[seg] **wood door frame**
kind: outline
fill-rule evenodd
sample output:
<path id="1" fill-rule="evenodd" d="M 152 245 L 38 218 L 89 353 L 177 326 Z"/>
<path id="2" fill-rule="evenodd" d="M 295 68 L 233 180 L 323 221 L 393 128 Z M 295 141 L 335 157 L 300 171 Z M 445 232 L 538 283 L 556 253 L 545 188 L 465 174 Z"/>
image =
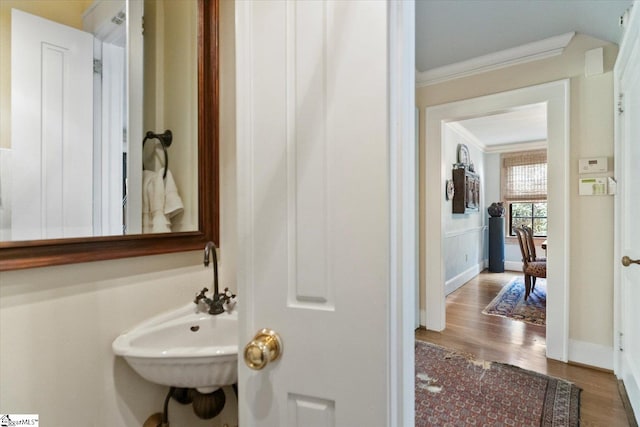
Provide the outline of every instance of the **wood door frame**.
<path id="1" fill-rule="evenodd" d="M 446 323 L 444 282 L 444 211 L 446 204 L 442 195 L 447 177 L 450 172 L 450 166 L 442 163 L 443 142 L 441 128 L 443 123 L 508 110 L 515 107 L 543 102 L 547 104 L 549 152 L 548 172 L 549 180 L 560 184 L 549 189 L 549 246 L 548 281 L 554 285 L 549 287 L 549 300 L 547 306 L 547 357 L 561 361 L 568 362 L 569 324 L 569 256 L 570 242 L 569 238 L 570 156 L 569 78 L 557 81 L 436 106 L 428 107 L 425 112 L 425 141 L 439 141 L 425 145 L 425 179 L 431 185 L 425 185 L 424 206 L 426 219 L 425 226 L 425 299 L 426 315 L 422 322 L 429 330 L 442 331 Z"/>

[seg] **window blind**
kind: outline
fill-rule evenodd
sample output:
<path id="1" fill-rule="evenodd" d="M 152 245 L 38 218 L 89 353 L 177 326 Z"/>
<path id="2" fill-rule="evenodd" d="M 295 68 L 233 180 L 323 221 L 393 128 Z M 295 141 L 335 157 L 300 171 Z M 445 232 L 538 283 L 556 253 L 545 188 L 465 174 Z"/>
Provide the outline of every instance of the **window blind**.
<path id="1" fill-rule="evenodd" d="M 502 199 L 509 202 L 514 201 L 534 201 L 547 199 L 547 155 L 546 150 L 531 151 L 514 153 L 506 153 L 502 155 Z"/>

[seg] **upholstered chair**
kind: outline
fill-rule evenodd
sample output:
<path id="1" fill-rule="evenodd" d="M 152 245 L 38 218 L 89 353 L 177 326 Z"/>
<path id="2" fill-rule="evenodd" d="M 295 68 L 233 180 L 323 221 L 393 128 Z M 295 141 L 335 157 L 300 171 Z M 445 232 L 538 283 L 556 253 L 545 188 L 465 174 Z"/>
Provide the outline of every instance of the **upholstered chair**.
<path id="1" fill-rule="evenodd" d="M 546 261 L 541 261 L 533 260 L 532 254 L 530 253 L 529 246 L 527 239 L 527 235 L 523 227 L 514 227 L 513 230 L 517 235 L 522 255 L 524 279 L 525 285 L 525 302 L 535 286 L 535 278 L 546 278 Z"/>

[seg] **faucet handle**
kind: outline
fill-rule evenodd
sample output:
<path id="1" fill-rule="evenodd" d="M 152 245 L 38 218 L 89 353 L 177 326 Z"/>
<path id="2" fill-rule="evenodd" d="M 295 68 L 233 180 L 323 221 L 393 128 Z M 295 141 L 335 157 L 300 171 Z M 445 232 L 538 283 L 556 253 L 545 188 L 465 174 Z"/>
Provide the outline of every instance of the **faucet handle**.
<path id="1" fill-rule="evenodd" d="M 208 292 L 208 288 L 204 287 L 198 294 L 197 292 L 194 302 L 195 304 L 199 304 L 200 301 L 206 298 L 206 297 L 205 293 Z"/>
<path id="2" fill-rule="evenodd" d="M 226 304 L 227 303 L 232 299 L 236 297 L 236 295 L 231 293 L 231 292 L 228 287 L 226 287 L 223 292 L 219 295 L 219 299 L 223 300 Z"/>

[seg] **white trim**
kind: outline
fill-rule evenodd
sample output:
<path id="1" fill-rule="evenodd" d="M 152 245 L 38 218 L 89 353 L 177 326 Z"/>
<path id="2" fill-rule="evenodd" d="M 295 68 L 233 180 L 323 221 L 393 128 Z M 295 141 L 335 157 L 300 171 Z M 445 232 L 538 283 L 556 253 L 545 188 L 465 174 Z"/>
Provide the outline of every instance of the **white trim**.
<path id="1" fill-rule="evenodd" d="M 506 153 L 544 149 L 548 148 L 548 140 L 537 140 L 535 141 L 530 141 L 515 143 L 510 143 L 487 146 L 484 152 L 489 154 L 498 153 Z"/>
<path id="2" fill-rule="evenodd" d="M 401 426 L 415 425 L 415 390 L 414 377 L 415 373 L 414 332 L 416 314 L 414 304 L 418 264 L 417 250 L 418 228 L 417 203 L 417 158 L 415 96 L 415 2 L 393 1 L 388 4 L 389 88 L 389 190 L 390 227 L 389 280 L 389 339 L 388 348 L 389 395 L 388 426 Z"/>
<path id="3" fill-rule="evenodd" d="M 250 145 L 253 135 L 252 131 L 255 119 L 252 108 L 254 93 L 251 77 L 253 52 L 253 29 L 250 24 L 253 18 L 253 10 L 250 2 L 235 2 L 236 24 L 235 28 L 236 50 L 236 83 L 235 90 L 237 119 L 236 125 L 237 201 L 237 231 L 238 235 L 237 260 L 237 288 L 239 295 L 249 295 L 243 301 L 244 314 L 239 316 L 238 333 L 238 342 L 243 343 L 251 339 L 250 331 L 254 324 L 251 294 L 249 291 L 254 280 L 255 262 L 253 255 L 254 237 L 252 230 L 254 206 L 254 196 L 252 183 L 254 179 L 254 157 Z M 238 399 L 238 412 L 239 422 L 243 423 L 250 412 L 248 399 Z M 238 384 L 243 382 L 243 370 L 238 368 Z M 246 167 L 240 167 L 244 163 Z"/>
<path id="4" fill-rule="evenodd" d="M 613 370 L 613 349 L 612 347 L 595 344 L 587 342 L 570 339 L 569 342 L 569 361 L 595 367 L 604 369 Z"/>
<path id="5" fill-rule="evenodd" d="M 488 226 L 479 226 L 477 227 L 473 227 L 447 232 L 444 234 L 444 238 L 446 239 L 462 235 L 476 233 L 484 231 L 488 229 Z"/>
<path id="6" fill-rule="evenodd" d="M 420 228 L 419 222 L 420 214 L 420 206 L 419 202 L 420 198 L 420 176 L 419 169 L 420 161 L 419 154 L 420 150 L 419 133 L 419 125 L 420 109 L 416 106 L 415 121 L 415 163 L 413 166 L 415 169 L 415 191 L 414 195 L 415 199 L 415 217 L 417 222 L 416 225 L 415 252 L 414 256 L 415 260 L 415 287 L 414 291 L 415 301 L 415 321 L 414 325 L 416 329 L 421 326 L 420 319 L 420 270 L 419 266 L 420 246 L 419 232 Z"/>
<path id="7" fill-rule="evenodd" d="M 547 105 L 548 127 L 548 137 L 549 141 L 547 150 L 548 164 L 548 180 L 554 183 L 548 194 L 548 205 L 550 212 L 548 227 L 548 256 L 547 283 L 551 285 L 548 289 L 547 322 L 546 335 L 547 357 L 567 362 L 568 356 L 570 297 L 570 225 L 570 170 L 570 130 L 571 126 L 570 109 L 570 79 L 560 80 L 555 92 L 551 95 Z"/>
<path id="8" fill-rule="evenodd" d="M 505 270 L 517 272 L 522 272 L 522 266 L 523 268 L 522 262 L 512 261 L 506 261 L 505 260 L 504 265 Z"/>
<path id="9" fill-rule="evenodd" d="M 574 36 L 575 32 L 568 33 L 493 53 L 456 63 L 417 73 L 416 86 L 421 87 L 436 84 L 455 79 L 474 75 L 507 67 L 557 56 L 561 54 Z"/>
<path id="10" fill-rule="evenodd" d="M 426 317 L 426 310 L 424 309 L 420 309 L 420 314 L 419 312 L 420 318 L 420 326 L 426 328 L 426 326 L 425 326 L 427 322 Z"/>
<path id="11" fill-rule="evenodd" d="M 425 251 L 423 255 L 425 263 L 425 291 L 426 325 L 429 330 L 442 331 L 446 324 L 444 285 L 444 263 L 443 256 L 445 205 L 441 192 L 450 171 L 442 162 L 443 142 L 441 135 L 443 124 L 464 117 L 476 116 L 546 101 L 548 107 L 549 171 L 550 180 L 556 184 L 549 191 L 548 202 L 550 206 L 549 229 L 549 261 L 548 265 L 549 299 L 547 310 L 547 357 L 563 361 L 568 361 L 569 266 L 570 259 L 569 252 L 570 179 L 569 132 L 570 127 L 569 104 L 569 79 L 563 80 L 427 108 L 426 113 L 425 141 L 440 141 L 426 145 L 423 156 L 426 182 L 423 206 L 427 219 L 425 229 Z"/>
<path id="12" fill-rule="evenodd" d="M 450 279 L 445 282 L 445 295 L 448 295 L 453 292 L 478 275 L 484 268 L 484 260 L 473 266 L 454 277 Z"/>

